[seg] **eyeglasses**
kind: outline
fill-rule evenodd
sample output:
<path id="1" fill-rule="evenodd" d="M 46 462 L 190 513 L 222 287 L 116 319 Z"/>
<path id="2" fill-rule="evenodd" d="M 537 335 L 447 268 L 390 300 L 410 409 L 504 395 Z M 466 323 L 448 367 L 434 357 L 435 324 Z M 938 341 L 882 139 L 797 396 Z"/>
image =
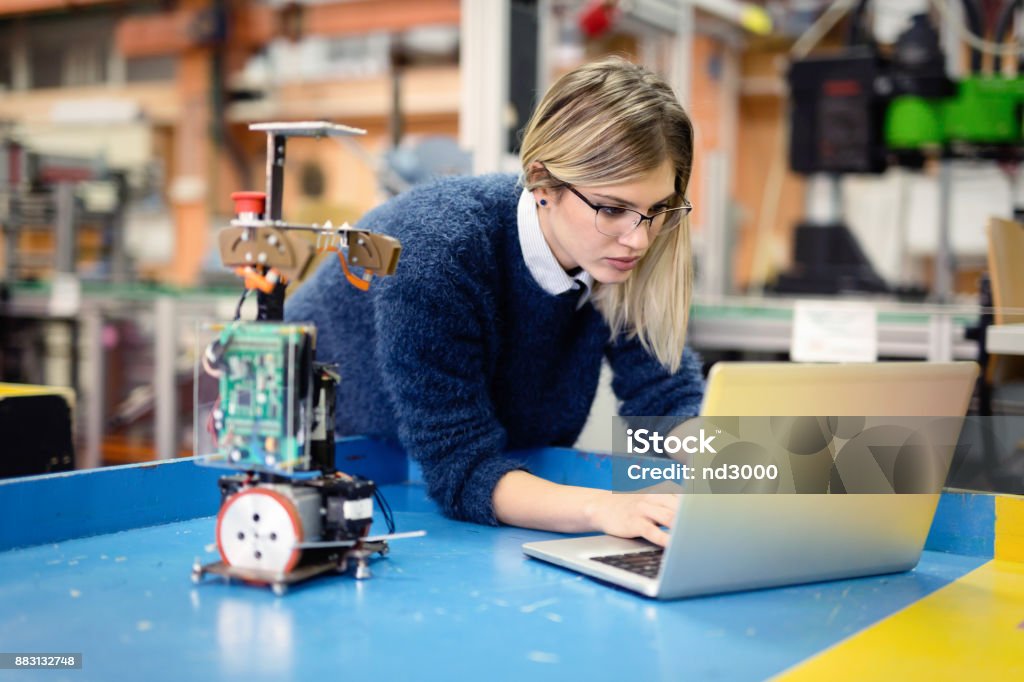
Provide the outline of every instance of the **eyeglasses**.
<path id="1" fill-rule="evenodd" d="M 681 219 L 692 211 L 692 205 L 685 197 L 681 206 L 667 209 L 651 215 L 646 215 L 637 211 L 617 206 L 594 204 L 570 184 L 559 180 L 552 175 L 550 176 L 563 186 L 568 189 L 589 207 L 595 211 L 595 227 L 600 233 L 610 237 L 620 238 L 629 234 L 638 228 L 644 221 L 648 222 L 649 232 L 653 238 L 670 232 L 681 223 Z M 674 223 L 666 228 L 667 214 L 681 210 L 680 220 Z"/>

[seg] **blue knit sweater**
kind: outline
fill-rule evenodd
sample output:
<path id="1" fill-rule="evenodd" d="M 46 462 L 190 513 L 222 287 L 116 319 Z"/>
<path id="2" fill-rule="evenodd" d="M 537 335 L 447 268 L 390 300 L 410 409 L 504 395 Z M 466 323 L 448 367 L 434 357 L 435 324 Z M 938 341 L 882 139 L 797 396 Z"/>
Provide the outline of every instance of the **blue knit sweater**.
<path id="1" fill-rule="evenodd" d="M 338 435 L 362 434 L 398 443 L 420 464 L 429 494 L 448 516 L 495 525 L 492 492 L 502 475 L 524 466 L 505 452 L 533 447 L 573 445 L 583 427 L 595 395 L 602 358 L 606 355 L 614 372 L 613 388 L 621 402 L 622 415 L 696 415 L 704 389 L 698 360 L 687 350 L 681 370 L 671 376 L 634 340 L 609 344 L 610 330 L 589 301 L 577 310 L 580 290 L 554 296 L 543 291 L 528 270 L 519 244 L 516 207 L 521 188 L 513 175 L 450 178 L 410 191 L 368 213 L 359 225 L 397 237 L 404 246 L 395 276 L 375 280 L 369 292 L 359 292 L 346 282 L 336 259 L 330 259 L 288 300 L 285 319 L 314 322 L 318 328 L 317 359 L 340 365 L 336 426 Z"/>

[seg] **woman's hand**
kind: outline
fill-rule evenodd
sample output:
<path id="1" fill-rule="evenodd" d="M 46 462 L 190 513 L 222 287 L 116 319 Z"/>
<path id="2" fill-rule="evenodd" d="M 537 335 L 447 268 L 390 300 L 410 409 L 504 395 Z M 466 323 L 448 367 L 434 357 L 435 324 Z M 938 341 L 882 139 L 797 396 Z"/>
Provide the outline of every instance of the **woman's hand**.
<path id="1" fill-rule="evenodd" d="M 671 527 L 674 522 L 679 502 L 679 495 L 662 493 L 654 494 L 631 494 L 621 493 L 615 494 L 606 492 L 595 499 L 587 511 L 595 528 L 607 534 L 625 538 L 644 538 L 653 543 L 663 547 L 667 545 L 670 535 L 660 527 Z"/>
<path id="2" fill-rule="evenodd" d="M 645 490 L 667 492 L 624 493 L 552 483 L 524 471 L 516 470 L 508 473 L 500 479 L 493 493 L 493 504 L 497 520 L 506 524 L 565 533 L 587 533 L 595 531 L 626 538 L 644 538 L 660 546 L 666 546 L 669 536 L 661 527 L 672 527 L 679 502 L 679 486 L 662 482 Z"/>

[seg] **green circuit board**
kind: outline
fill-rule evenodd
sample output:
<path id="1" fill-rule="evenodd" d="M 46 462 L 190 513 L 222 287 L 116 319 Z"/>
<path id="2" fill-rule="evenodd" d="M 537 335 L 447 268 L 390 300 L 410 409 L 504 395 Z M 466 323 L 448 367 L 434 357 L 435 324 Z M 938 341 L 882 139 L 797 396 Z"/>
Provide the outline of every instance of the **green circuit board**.
<path id="1" fill-rule="evenodd" d="M 230 465 L 242 468 L 289 471 L 305 468 L 309 460 L 309 375 L 314 331 L 312 326 L 262 322 L 244 322 L 224 326 L 218 335 L 219 406 L 213 415 L 219 452 Z"/>

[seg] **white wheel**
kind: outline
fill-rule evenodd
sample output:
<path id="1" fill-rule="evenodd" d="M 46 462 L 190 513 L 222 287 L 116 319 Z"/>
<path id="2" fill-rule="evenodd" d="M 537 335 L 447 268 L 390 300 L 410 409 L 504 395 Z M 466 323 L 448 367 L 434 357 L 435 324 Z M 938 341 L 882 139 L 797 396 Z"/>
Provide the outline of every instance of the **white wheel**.
<path id="1" fill-rule="evenodd" d="M 303 541 L 303 531 L 300 517 L 292 501 L 277 491 L 253 486 L 229 498 L 222 507 L 218 516 L 216 539 L 224 563 L 232 567 L 262 570 L 277 573 L 286 573 L 294 568 L 301 556 L 301 550 L 294 546 Z"/>

